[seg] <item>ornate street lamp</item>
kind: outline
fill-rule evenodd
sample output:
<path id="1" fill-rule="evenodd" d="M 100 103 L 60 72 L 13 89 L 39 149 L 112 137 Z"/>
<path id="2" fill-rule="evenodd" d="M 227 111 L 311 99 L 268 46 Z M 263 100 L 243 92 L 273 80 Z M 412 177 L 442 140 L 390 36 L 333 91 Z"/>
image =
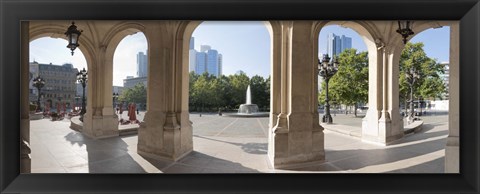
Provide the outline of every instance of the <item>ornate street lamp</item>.
<path id="1" fill-rule="evenodd" d="M 37 111 L 41 111 L 41 106 L 40 102 L 41 94 L 41 88 L 44 87 L 45 83 L 45 80 L 39 76 L 37 76 L 37 77 L 33 79 L 33 83 L 32 86 L 37 88 L 38 92 L 37 107 Z"/>
<path id="2" fill-rule="evenodd" d="M 64 34 L 66 35 L 69 43 L 67 46 L 67 48 L 70 48 L 72 56 L 73 56 L 74 52 L 75 49 L 80 46 L 78 43 L 79 38 L 81 34 L 82 30 L 77 30 L 77 26 L 74 25 L 74 22 L 72 22 L 72 24 Z"/>
<path id="3" fill-rule="evenodd" d="M 113 108 L 115 112 L 115 110 L 116 106 L 115 108 L 116 103 L 115 102 L 119 95 L 119 94 L 114 92 L 113 95 Z"/>
<path id="4" fill-rule="evenodd" d="M 322 61 L 319 60 L 318 67 L 319 72 L 317 73 L 325 80 L 326 84 L 326 88 L 325 109 L 325 113 L 323 117 L 322 118 L 322 122 L 330 124 L 334 121 L 333 120 L 330 114 L 330 109 L 328 93 L 328 86 L 329 80 L 338 70 L 338 63 L 336 59 L 334 58 L 330 63 L 330 58 L 328 54 L 324 54 L 323 57 Z"/>
<path id="5" fill-rule="evenodd" d="M 408 21 L 398 21 L 398 29 L 395 31 L 398 33 L 403 37 L 403 41 L 405 45 L 407 41 L 407 39 L 409 36 L 414 34 L 414 33 L 411 28 L 413 22 L 406 20 Z"/>
<path id="6" fill-rule="evenodd" d="M 413 122 L 414 120 L 415 115 L 414 110 L 414 100 L 413 96 L 414 88 L 415 81 L 420 78 L 420 75 L 419 75 L 414 67 L 411 67 L 410 70 L 405 73 L 405 76 L 410 87 L 410 101 L 409 99 L 410 107 L 410 112 L 408 116 L 407 120 L 409 124 Z"/>
<path id="7" fill-rule="evenodd" d="M 83 123 L 83 116 L 86 112 L 85 103 L 85 90 L 86 84 L 88 80 L 88 74 L 84 67 L 83 70 L 79 71 L 77 74 L 77 81 L 82 84 L 83 90 L 82 103 L 82 107 L 80 113 L 80 119 Z"/>

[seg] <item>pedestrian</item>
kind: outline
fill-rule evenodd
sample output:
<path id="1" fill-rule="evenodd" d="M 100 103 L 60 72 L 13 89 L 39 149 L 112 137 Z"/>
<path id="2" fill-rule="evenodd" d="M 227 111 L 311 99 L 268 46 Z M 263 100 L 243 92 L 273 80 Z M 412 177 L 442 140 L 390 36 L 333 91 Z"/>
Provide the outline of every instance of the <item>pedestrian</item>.
<path id="1" fill-rule="evenodd" d="M 139 109 L 137 107 L 137 114 L 139 114 Z"/>

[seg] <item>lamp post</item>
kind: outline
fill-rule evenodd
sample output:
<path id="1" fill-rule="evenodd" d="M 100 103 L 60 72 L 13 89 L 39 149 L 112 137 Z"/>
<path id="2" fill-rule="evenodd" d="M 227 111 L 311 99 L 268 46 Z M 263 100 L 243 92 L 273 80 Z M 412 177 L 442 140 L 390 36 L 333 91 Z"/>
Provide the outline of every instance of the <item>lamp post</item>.
<path id="1" fill-rule="evenodd" d="M 115 102 L 119 95 L 119 94 L 114 92 L 113 95 L 113 106 L 114 112 L 116 112 L 115 110 L 116 106 L 115 108 L 116 104 Z"/>
<path id="2" fill-rule="evenodd" d="M 410 70 L 405 73 L 405 76 L 410 87 L 410 101 L 409 99 L 410 107 L 410 112 L 408 116 L 407 120 L 409 124 L 413 122 L 415 116 L 414 109 L 414 99 L 413 95 L 414 89 L 414 85 L 417 80 L 420 76 L 419 75 L 414 67 L 411 67 Z"/>
<path id="3" fill-rule="evenodd" d="M 79 71 L 77 74 L 77 81 L 82 84 L 83 89 L 82 98 L 82 108 L 80 112 L 80 119 L 83 123 L 83 116 L 86 112 L 85 105 L 85 90 L 86 84 L 88 80 L 88 72 L 87 72 L 84 67 L 83 70 Z"/>
<path id="4" fill-rule="evenodd" d="M 414 33 L 411 28 L 413 22 L 409 21 L 398 21 L 398 29 L 395 31 L 398 33 L 403 37 L 403 43 L 406 44 L 407 40 L 407 39 L 409 36 L 414 34 Z"/>
<path id="5" fill-rule="evenodd" d="M 67 39 L 69 43 L 66 47 L 70 49 L 73 57 L 74 51 L 75 49 L 80 46 L 78 43 L 79 38 L 81 34 L 82 30 L 77 30 L 77 26 L 75 26 L 73 20 L 72 23 L 64 34 L 67 36 Z"/>
<path id="6" fill-rule="evenodd" d="M 41 88 L 44 87 L 45 83 L 45 80 L 39 76 L 35 77 L 37 78 L 34 78 L 32 86 L 36 87 L 38 91 L 37 107 L 37 111 L 41 111 L 41 106 L 40 102 L 41 94 Z"/>
<path id="7" fill-rule="evenodd" d="M 330 79 L 338 70 L 338 63 L 336 59 L 334 58 L 331 62 L 329 57 L 328 54 L 324 54 L 323 57 L 322 61 L 319 60 L 318 67 L 318 74 L 325 80 L 326 84 L 326 88 L 325 109 L 325 113 L 323 117 L 322 118 L 322 122 L 325 123 L 330 124 L 334 121 L 333 120 L 330 114 L 330 109 L 328 93 L 328 84 Z"/>

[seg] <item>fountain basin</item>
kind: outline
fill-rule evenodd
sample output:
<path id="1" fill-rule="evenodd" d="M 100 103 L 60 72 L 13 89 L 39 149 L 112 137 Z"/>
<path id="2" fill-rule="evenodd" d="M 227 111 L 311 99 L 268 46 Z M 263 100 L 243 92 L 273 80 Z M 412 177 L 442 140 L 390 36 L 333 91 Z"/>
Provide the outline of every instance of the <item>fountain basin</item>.
<path id="1" fill-rule="evenodd" d="M 244 113 L 249 114 L 258 112 L 258 106 L 255 104 L 241 104 L 239 108 L 238 113 Z"/>
<path id="2" fill-rule="evenodd" d="M 223 113 L 222 116 L 227 117 L 243 117 L 247 118 L 252 117 L 269 117 L 269 112 L 258 112 L 254 113 L 247 113 L 249 114 L 245 113 Z"/>

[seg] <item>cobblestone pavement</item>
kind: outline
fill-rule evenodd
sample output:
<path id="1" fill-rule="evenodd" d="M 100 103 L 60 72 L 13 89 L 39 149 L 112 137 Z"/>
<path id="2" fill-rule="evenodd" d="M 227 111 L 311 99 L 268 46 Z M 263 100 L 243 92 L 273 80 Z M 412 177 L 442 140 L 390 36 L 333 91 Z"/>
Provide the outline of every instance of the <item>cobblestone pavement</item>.
<path id="1" fill-rule="evenodd" d="M 267 156 L 267 144 L 268 118 L 244 118 L 222 117 L 215 114 L 204 114 L 192 113 L 190 118 L 193 123 L 194 145 L 194 151 L 180 160 L 175 162 L 154 159 L 141 156 L 136 153 L 137 135 L 124 136 L 98 140 L 91 139 L 69 128 L 70 120 L 52 122 L 46 119 L 31 121 L 32 173 L 186 173 L 297 173 L 347 172 L 360 173 L 443 173 L 446 138 L 448 134 L 448 115 L 440 115 L 423 117 L 425 123 L 422 131 L 405 137 L 386 147 L 365 143 L 358 139 L 325 130 L 325 141 L 326 161 L 322 164 L 289 170 L 273 169 L 269 164 Z M 344 125 L 356 125 L 361 126 L 361 117 L 354 118 L 350 115 L 343 115 L 337 114 L 333 120 Z M 143 117 L 144 111 L 137 116 L 140 121 Z M 125 111 L 122 117 L 126 118 Z"/>

